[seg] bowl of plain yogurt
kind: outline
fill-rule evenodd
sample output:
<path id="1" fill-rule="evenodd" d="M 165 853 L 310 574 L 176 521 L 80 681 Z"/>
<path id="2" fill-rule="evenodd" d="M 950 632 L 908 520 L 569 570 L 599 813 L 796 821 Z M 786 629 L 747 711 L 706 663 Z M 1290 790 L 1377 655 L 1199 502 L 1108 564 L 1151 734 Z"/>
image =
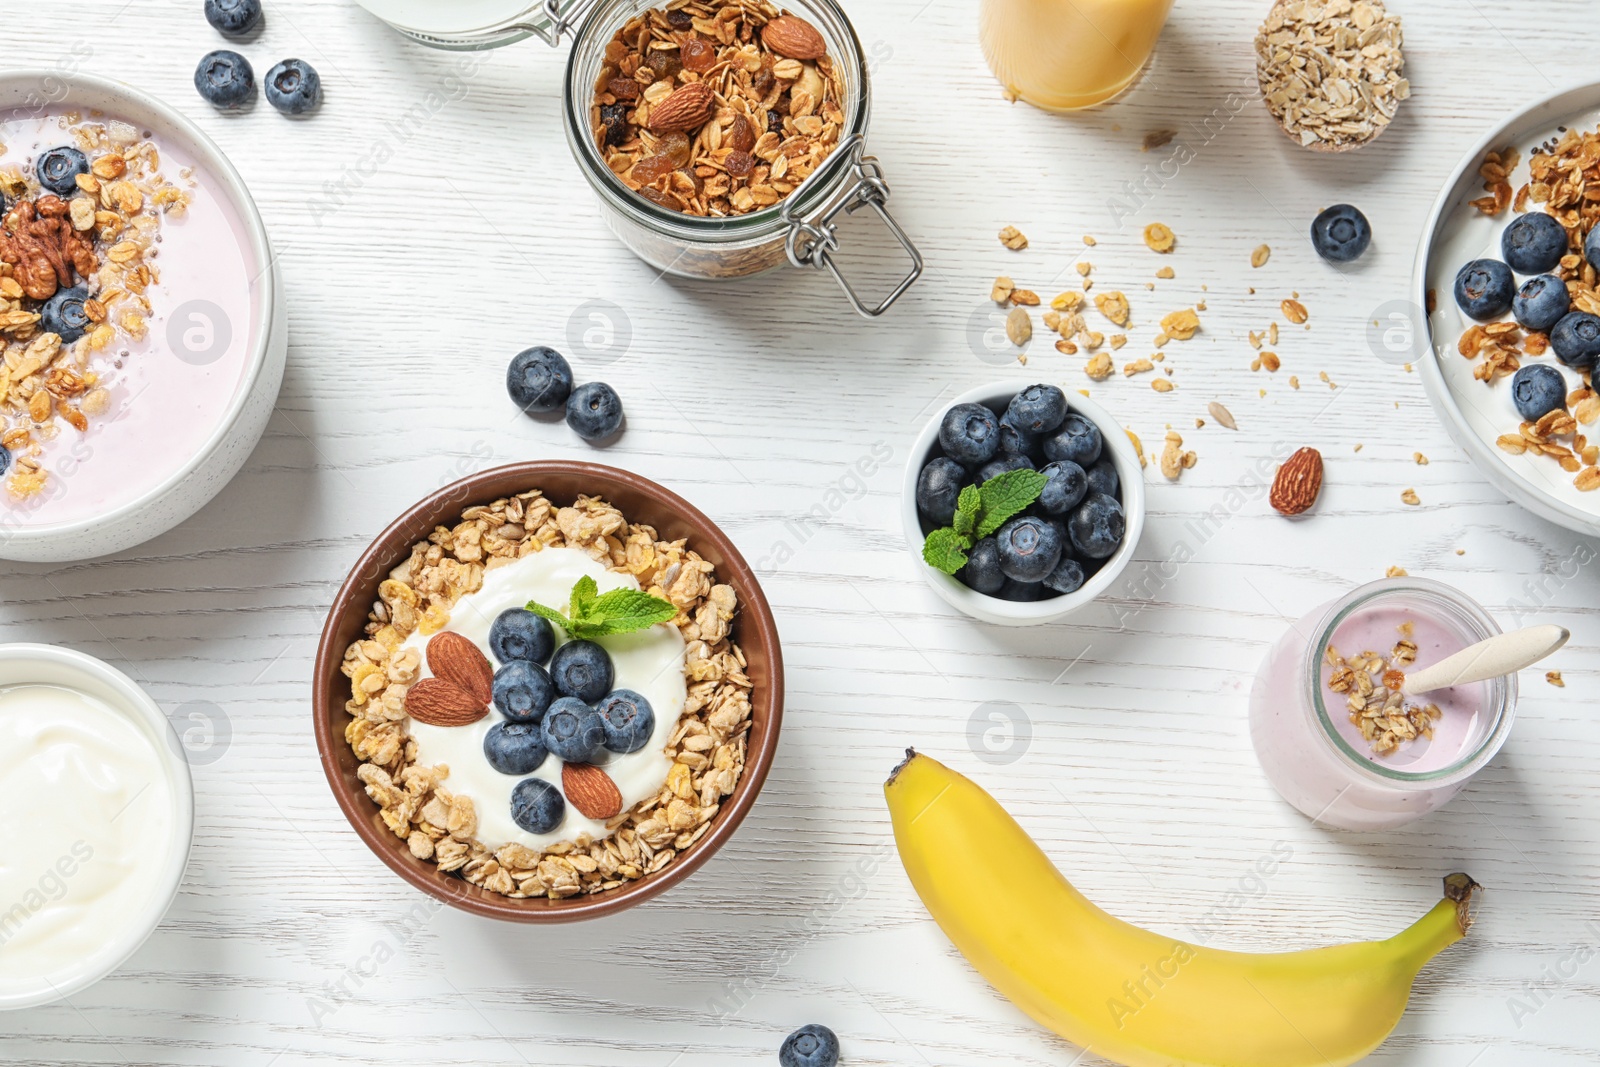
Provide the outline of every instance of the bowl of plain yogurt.
<path id="1" fill-rule="evenodd" d="M 194 801 L 189 768 L 176 737 L 158 706 L 125 674 L 91 656 L 65 648 L 34 644 L 0 644 L 0 808 L 7 822 L 7 846 L 0 854 L 0 1011 L 34 1007 L 61 999 L 96 983 L 124 963 L 160 924 L 182 880 L 191 845 Z"/>

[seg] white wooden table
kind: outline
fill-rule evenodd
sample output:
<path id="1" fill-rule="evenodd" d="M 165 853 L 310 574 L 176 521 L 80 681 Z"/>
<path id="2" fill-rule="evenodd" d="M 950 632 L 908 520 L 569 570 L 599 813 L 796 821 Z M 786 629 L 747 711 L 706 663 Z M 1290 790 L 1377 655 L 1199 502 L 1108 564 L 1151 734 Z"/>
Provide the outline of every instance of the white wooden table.
<path id="1" fill-rule="evenodd" d="M 1472 937 L 1423 973 L 1409 1014 L 1373 1062 L 1433 1067 L 1600 1064 L 1600 727 L 1592 695 L 1600 660 L 1599 589 L 1590 541 L 1538 520 L 1499 497 L 1451 447 L 1415 376 L 1374 358 L 1363 322 L 1406 283 L 1423 213 L 1457 157 L 1497 115 L 1553 85 L 1593 75 L 1592 5 L 1576 0 L 1394 5 L 1405 15 L 1414 98 L 1375 148 L 1341 158 L 1312 157 L 1286 142 L 1253 100 L 1252 34 L 1266 0 L 1181 0 L 1145 82 L 1115 106 L 1069 119 L 1006 103 L 981 59 L 969 0 L 855 0 L 849 5 L 876 65 L 871 147 L 889 168 L 896 212 L 928 258 L 928 275 L 885 321 L 856 320 L 826 277 L 785 271 L 735 285 L 660 281 L 609 234 L 562 138 L 558 96 L 563 59 L 535 42 L 470 59 L 422 50 L 346 3 L 269 1 L 265 35 L 244 49 L 259 72 L 290 55 L 321 69 L 327 104 L 311 121 L 215 114 L 190 87 L 198 56 L 221 45 L 193 1 L 78 0 L 69 10 L 4 0 L 6 59 L 122 77 L 181 106 L 219 141 L 251 183 L 281 254 L 292 314 L 292 354 L 277 414 L 243 474 L 182 528 L 117 558 L 74 566 L 6 566 L 0 580 L 0 639 L 60 642 L 104 657 L 142 680 L 186 732 L 199 795 L 194 860 L 165 925 L 117 975 L 62 1005 L 0 1017 L 0 1061 L 10 1064 L 770 1065 L 784 1033 L 810 1020 L 841 1032 L 849 1065 L 1069 1064 L 1079 1051 L 1035 1027 L 972 972 L 929 920 L 895 859 L 879 786 L 907 743 L 977 776 L 1014 811 L 1086 894 L 1131 921 L 1248 950 L 1387 936 L 1426 910 L 1446 872 L 1465 868 L 1492 889 Z M 490 464 L 542 456 L 606 459 L 662 481 L 699 503 L 760 566 L 786 642 L 789 695 L 784 743 L 761 800 L 735 840 L 682 888 L 614 920 L 562 929 L 509 928 L 429 905 L 369 855 L 334 805 L 316 759 L 307 698 L 312 649 L 333 591 L 369 537 L 427 489 Z M 1205 298 L 1204 332 L 1167 348 L 1179 389 L 1164 396 L 1119 375 L 1092 392 L 1156 448 L 1170 422 L 1200 457 L 1176 486 L 1149 470 L 1150 522 L 1136 563 L 1115 596 L 1064 625 L 1005 632 L 953 615 L 925 585 L 904 550 L 897 503 L 910 438 L 941 399 L 995 377 L 1086 386 L 1080 364 L 1036 340 L 1028 367 L 995 367 L 972 349 L 969 326 L 999 272 L 1045 294 L 1078 286 L 1077 259 L 1134 303 L 1136 359 L 1161 314 Z M 1317 829 L 1274 796 L 1248 745 L 1245 698 L 1260 655 L 1291 618 L 1393 565 L 1455 584 L 1509 620 L 1540 582 L 1538 618 L 1571 627 L 1562 690 L 1527 672 L 1517 732 L 1500 758 L 1447 809 L 1401 833 L 1361 836 Z M 600 457 L 564 430 L 517 416 L 500 386 L 508 357 L 535 342 L 567 348 L 582 377 L 610 380 L 628 404 L 629 432 Z M 1227 496 L 1274 447 L 1309 444 L 1328 456 L 1327 488 L 1313 520 L 1290 525 L 1255 499 L 1234 510 Z M 1360 269 L 1338 274 L 1315 259 L 1305 234 L 1314 211 L 1339 200 L 1361 205 L 1377 236 Z M 567 342 L 570 318 L 591 299 L 623 308 L 632 342 L 610 365 Z M 1250 373 L 1247 331 L 1264 328 L 1292 290 L 1310 310 L 1312 330 L 1284 332 L 1279 374 Z M 990 700 L 1020 707 L 1028 739 L 985 731 Z M 1138 238 L 1150 220 L 1173 226 L 1178 250 L 1159 260 Z M 1213 537 L 1197 539 L 1184 524 L 1219 504 L 1234 512 Z M 1212 398 L 1229 404 L 1240 430 L 1193 427 Z M 1012 254 L 994 236 L 1007 223 L 1025 230 L 1033 247 Z M 1173 145 L 1142 153 L 1146 131 L 1177 129 Z M 1289 857 L 1260 882 L 1250 871 L 1274 850 Z M 1166 263 L 1178 274 L 1152 294 L 1142 284 Z M 1274 248 L 1266 268 L 1247 265 L 1259 243 Z M 1193 161 L 1160 170 L 1182 145 Z M 1195 558 L 1167 567 L 1186 540 Z"/>

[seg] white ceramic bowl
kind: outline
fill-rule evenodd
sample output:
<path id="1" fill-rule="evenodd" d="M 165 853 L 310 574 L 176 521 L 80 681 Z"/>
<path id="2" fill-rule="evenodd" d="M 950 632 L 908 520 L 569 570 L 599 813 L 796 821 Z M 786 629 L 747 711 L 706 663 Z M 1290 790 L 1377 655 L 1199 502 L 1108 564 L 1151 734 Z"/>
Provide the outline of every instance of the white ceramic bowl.
<path id="1" fill-rule="evenodd" d="M 1600 534 L 1600 493 L 1580 493 L 1572 484 L 1573 477 L 1548 456 L 1506 454 L 1493 443 L 1500 434 L 1515 433 L 1521 420 L 1510 401 L 1508 376 L 1489 387 L 1471 377 L 1475 361 L 1458 355 L 1457 340 L 1470 322 L 1457 308 L 1451 293 L 1455 274 L 1466 261 L 1484 256 L 1500 258 L 1499 237 L 1505 225 L 1518 216 L 1510 209 L 1497 218 L 1487 218 L 1466 202 L 1484 195 L 1478 169 L 1487 151 L 1508 145 L 1516 146 L 1522 157 L 1510 181 L 1514 190 L 1527 180 L 1530 148 L 1559 134 L 1558 127 L 1592 131 L 1600 120 L 1600 86 L 1599 82 L 1558 90 L 1522 108 L 1492 128 L 1463 156 L 1435 203 L 1423 229 L 1413 273 L 1412 288 L 1401 308 L 1380 318 L 1409 317 L 1416 323 L 1415 357 L 1430 399 L 1452 438 L 1499 491 L 1541 517 L 1582 534 Z M 1562 370 L 1571 389 L 1580 384 L 1577 374 L 1561 367 L 1552 354 L 1537 360 Z M 1421 315 L 1429 288 L 1435 290 L 1436 304 L 1433 315 Z M 1412 358 L 1409 346 L 1397 353 L 1402 361 Z"/>
<path id="2" fill-rule="evenodd" d="M 176 734 L 156 703 L 124 673 L 93 657 L 70 649 L 48 645 L 19 643 L 0 645 L 0 689 L 20 685 L 48 685 L 77 690 L 99 700 L 122 714 L 148 739 L 162 761 L 171 789 L 171 845 L 166 855 L 149 857 L 149 863 L 160 865 L 160 877 L 148 901 L 128 901 L 118 934 L 83 959 L 69 960 L 39 988 L 23 992 L 0 993 L 0 1011 L 34 1007 L 58 1000 L 87 988 L 121 966 L 158 927 L 177 892 L 185 872 L 192 842 L 194 801 L 190 769 Z"/>
<path id="3" fill-rule="evenodd" d="M 958 580 L 927 565 L 922 556 L 924 537 L 916 505 L 916 483 L 921 470 L 937 450 L 939 425 L 949 408 L 962 403 L 980 403 L 1002 413 L 1012 397 L 1035 380 L 995 382 L 962 393 L 940 409 L 922 430 L 912 448 L 902 488 L 902 514 L 908 552 L 935 592 L 953 607 L 974 618 L 998 625 L 1024 626 L 1058 621 L 1089 604 L 1114 583 L 1132 558 L 1145 525 L 1145 487 L 1138 457 L 1125 431 L 1102 407 L 1073 390 L 1065 390 L 1070 410 L 1092 421 L 1100 430 L 1117 471 L 1126 518 L 1126 532 L 1120 549 L 1074 593 L 1029 603 L 1013 602 L 976 592 Z"/>
<path id="4" fill-rule="evenodd" d="M 240 469 L 262 435 L 279 393 L 288 346 L 282 284 L 262 220 L 243 180 L 215 143 L 178 111 L 129 85 L 88 75 L 15 69 L 0 71 L 0 112 L 55 103 L 96 110 L 152 132 L 156 140 L 176 145 L 196 159 L 210 174 L 220 195 L 230 203 L 247 233 L 246 257 L 261 293 L 257 335 L 250 338 L 248 364 L 230 405 L 213 432 L 187 463 L 138 499 L 88 520 L 66 523 L 12 526 L 0 532 L 0 559 L 49 562 L 87 559 L 113 553 L 149 540 L 184 521 L 213 498 Z"/>

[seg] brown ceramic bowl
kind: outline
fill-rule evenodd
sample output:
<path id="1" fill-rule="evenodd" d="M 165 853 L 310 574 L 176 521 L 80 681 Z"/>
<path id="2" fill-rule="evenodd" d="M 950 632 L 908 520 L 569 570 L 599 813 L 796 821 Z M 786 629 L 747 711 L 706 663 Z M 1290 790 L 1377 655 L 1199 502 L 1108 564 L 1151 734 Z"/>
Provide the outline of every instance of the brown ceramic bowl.
<path id="1" fill-rule="evenodd" d="M 583 462 L 537 461 L 505 466 L 470 476 L 433 493 L 403 514 L 373 542 L 347 577 L 327 617 L 318 650 L 313 681 L 314 727 L 323 767 L 340 807 L 365 844 L 402 879 L 440 901 L 469 912 L 501 920 L 535 923 L 573 922 L 613 914 L 658 895 L 692 874 L 732 836 L 754 803 L 774 758 L 781 722 L 783 698 L 782 656 L 773 615 L 753 572 L 733 544 L 709 518 L 680 497 L 648 479 L 611 467 Z M 690 547 L 715 565 L 718 581 L 734 586 L 741 606 L 732 633 L 745 654 L 752 683 L 752 722 L 745 768 L 732 796 L 724 801 L 707 834 L 663 871 L 599 894 L 562 900 L 514 899 L 488 892 L 411 855 L 404 841 L 388 830 L 355 774 L 360 763 L 344 738 L 348 681 L 339 670 L 345 650 L 361 633 L 380 582 L 437 526 L 453 524 L 464 509 L 538 487 L 556 505 L 568 505 L 580 494 L 597 495 L 616 505 L 629 520 L 654 526 L 664 540 L 687 538 Z"/>

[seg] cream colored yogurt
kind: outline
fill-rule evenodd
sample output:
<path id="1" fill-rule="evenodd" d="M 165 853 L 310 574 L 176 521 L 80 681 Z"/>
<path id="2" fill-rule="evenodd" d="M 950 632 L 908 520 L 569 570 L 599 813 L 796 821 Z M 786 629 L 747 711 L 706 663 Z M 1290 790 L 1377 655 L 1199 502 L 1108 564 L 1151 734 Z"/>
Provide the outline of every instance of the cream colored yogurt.
<path id="1" fill-rule="evenodd" d="M 113 965 L 125 942 L 130 918 L 146 911 L 167 882 L 174 836 L 175 796 L 166 763 L 150 738 L 130 719 L 99 699 L 70 688 L 25 683 L 0 689 L 0 817 L 7 827 L 6 848 L 0 850 L 0 1000 L 71 982 L 79 974 Z"/>
<path id="2" fill-rule="evenodd" d="M 585 836 L 596 842 L 610 835 L 604 822 L 585 818 L 568 802 L 562 823 L 545 835 L 530 834 L 517 825 L 511 815 L 512 790 L 528 777 L 538 777 L 560 788 L 562 761 L 552 754 L 530 775 L 506 775 L 495 770 L 483 756 L 484 737 L 504 716 L 491 706 L 488 717 L 466 727 L 440 727 L 410 720 L 410 732 L 418 747 L 418 765 L 448 765 L 445 790 L 473 799 L 478 819 L 477 838 L 491 850 L 512 842 L 537 850 Z M 623 755 L 603 751 L 595 763 L 604 767 L 621 792 L 624 811 L 660 792 L 672 764 L 664 749 L 686 705 L 685 642 L 677 627 L 667 622 L 638 633 L 600 638 L 614 665 L 613 688 L 634 690 L 650 701 L 656 720 L 651 742 L 637 752 Z M 585 574 L 594 579 L 600 592 L 641 588 L 632 576 L 611 570 L 577 549 L 548 548 L 485 573 L 482 589 L 459 599 L 446 628 L 473 641 L 499 669 L 487 642 L 491 625 L 504 610 L 525 607 L 529 599 L 565 611 L 574 585 Z M 424 653 L 430 636 L 413 633 L 402 646 L 416 649 L 425 662 L 420 677 L 430 677 Z"/>

